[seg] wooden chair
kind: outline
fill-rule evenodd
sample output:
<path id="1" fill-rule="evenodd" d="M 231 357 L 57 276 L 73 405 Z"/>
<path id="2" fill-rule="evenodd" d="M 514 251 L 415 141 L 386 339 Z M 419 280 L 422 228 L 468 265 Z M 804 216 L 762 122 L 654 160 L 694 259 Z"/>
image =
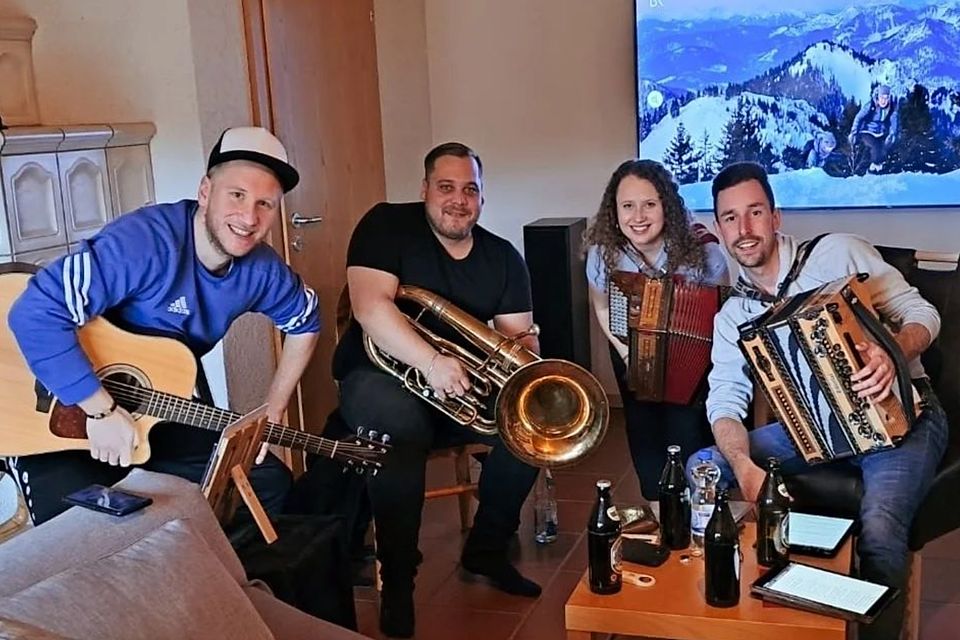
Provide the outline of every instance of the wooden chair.
<path id="1" fill-rule="evenodd" d="M 428 454 L 428 461 L 440 458 L 449 458 L 453 460 L 454 484 L 426 490 L 424 499 L 429 499 L 453 496 L 458 498 L 461 531 L 467 531 L 471 525 L 471 500 L 476 498 L 478 485 L 471 477 L 470 464 L 471 455 L 487 454 L 491 447 L 481 444 L 461 444 L 452 446 L 441 446 L 434 449 Z M 338 299 L 336 315 L 336 342 L 347 332 L 352 316 L 348 288 L 345 284 Z M 380 575 L 380 561 L 375 560 L 374 579 L 375 588 L 379 592 L 382 587 Z M 374 536 L 374 545 L 376 545 L 376 522 L 371 520 Z"/>
<path id="2" fill-rule="evenodd" d="M 472 456 L 487 454 L 491 448 L 483 444 L 459 444 L 450 446 L 440 446 L 429 452 L 428 461 L 447 457 L 453 461 L 454 484 L 439 487 L 425 491 L 425 499 L 429 499 L 453 496 L 458 497 L 461 531 L 467 531 L 471 525 L 471 500 L 476 498 L 478 484 L 471 478 L 470 461 Z M 338 301 L 336 322 L 337 340 L 345 333 L 352 318 L 348 287 L 345 285 L 341 291 Z"/>

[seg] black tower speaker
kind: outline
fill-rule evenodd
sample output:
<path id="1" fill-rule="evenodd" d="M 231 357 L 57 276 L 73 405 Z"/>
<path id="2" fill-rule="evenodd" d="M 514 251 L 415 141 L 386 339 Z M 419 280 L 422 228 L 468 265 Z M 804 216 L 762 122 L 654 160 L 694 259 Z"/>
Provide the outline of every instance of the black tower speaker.
<path id="1" fill-rule="evenodd" d="M 539 325 L 541 354 L 545 358 L 558 358 L 575 362 L 589 370 L 591 366 L 588 293 L 584 260 L 581 249 L 582 237 L 586 227 L 586 218 L 542 218 L 524 226 L 524 252 L 531 278 L 534 321 Z"/>

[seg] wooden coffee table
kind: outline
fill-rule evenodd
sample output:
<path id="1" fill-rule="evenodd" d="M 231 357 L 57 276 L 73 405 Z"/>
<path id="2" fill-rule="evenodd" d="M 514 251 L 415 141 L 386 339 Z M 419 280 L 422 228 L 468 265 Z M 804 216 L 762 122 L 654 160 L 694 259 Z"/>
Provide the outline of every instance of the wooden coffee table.
<path id="1" fill-rule="evenodd" d="M 741 567 L 741 597 L 738 606 L 730 608 L 717 608 L 706 605 L 704 594 L 704 570 L 702 557 L 692 557 L 686 565 L 679 560 L 687 551 L 672 551 L 669 560 L 659 567 L 653 568 L 623 562 L 624 569 L 655 576 L 656 582 L 652 587 L 640 587 L 624 583 L 620 593 L 607 596 L 596 595 L 589 590 L 587 572 L 581 579 L 565 605 L 565 623 L 568 640 L 590 640 L 594 635 L 615 633 L 631 636 L 692 640 L 843 640 L 846 636 L 846 623 L 842 620 L 767 603 L 749 596 L 750 585 L 766 570 L 756 564 L 755 523 L 747 523 L 741 533 L 743 560 Z M 834 559 L 823 559 L 795 556 L 801 562 L 845 573 L 850 571 L 852 543 L 848 540 Z"/>

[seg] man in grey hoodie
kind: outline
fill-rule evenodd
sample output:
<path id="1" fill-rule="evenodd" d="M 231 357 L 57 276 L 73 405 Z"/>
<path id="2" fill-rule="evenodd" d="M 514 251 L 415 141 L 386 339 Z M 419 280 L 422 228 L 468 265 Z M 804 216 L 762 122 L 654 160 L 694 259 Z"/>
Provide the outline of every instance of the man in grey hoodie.
<path id="1" fill-rule="evenodd" d="M 746 500 L 756 500 L 765 475 L 758 463 L 772 456 L 779 460 L 785 476 L 808 468 L 779 422 L 748 432 L 743 424 L 754 391 L 747 364 L 738 346 L 738 325 L 763 313 L 778 296 L 791 296 L 845 276 L 862 272 L 870 274 L 867 284 L 873 306 L 886 324 L 900 327 L 895 337 L 909 364 L 912 379 L 924 402 L 924 409 L 899 447 L 849 458 L 839 464 L 855 465 L 862 470 L 864 490 L 860 508 L 861 531 L 858 547 L 861 578 L 903 589 L 908 573 L 908 534 L 916 510 L 927 492 L 945 448 L 948 428 L 946 417 L 924 373 L 919 356 L 939 333 L 940 316 L 866 240 L 849 234 L 827 234 L 812 250 L 793 280 L 786 281 L 797 254 L 798 243 L 793 237 L 780 233 L 781 218 L 767 175 L 759 165 L 739 162 L 722 170 L 712 182 L 716 229 L 728 253 L 741 265 L 736 289 L 716 317 L 706 410 L 717 444 L 713 451 L 722 473 L 722 483 L 739 484 Z M 890 356 L 876 344 L 867 342 L 856 345 L 866 366 L 852 376 L 853 388 L 861 396 L 881 400 L 890 394 L 896 376 Z M 899 598 L 872 624 L 861 627 L 860 639 L 898 638 L 903 616 L 905 598 Z M 687 467 L 696 463 L 696 453 Z"/>

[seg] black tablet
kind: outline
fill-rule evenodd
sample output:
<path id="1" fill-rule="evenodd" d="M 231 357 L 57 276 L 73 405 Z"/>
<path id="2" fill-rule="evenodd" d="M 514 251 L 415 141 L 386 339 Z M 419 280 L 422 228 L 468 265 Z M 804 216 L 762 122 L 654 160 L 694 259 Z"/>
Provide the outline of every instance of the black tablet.
<path id="1" fill-rule="evenodd" d="M 764 600 L 847 620 L 869 623 L 893 600 L 899 596 L 899 590 L 848 576 L 835 572 L 793 562 L 766 571 L 751 587 L 751 594 Z"/>
<path id="2" fill-rule="evenodd" d="M 830 558 L 835 557 L 851 533 L 854 523 L 852 519 L 830 517 L 794 512 L 790 512 L 788 526 L 788 539 L 790 553 Z"/>

